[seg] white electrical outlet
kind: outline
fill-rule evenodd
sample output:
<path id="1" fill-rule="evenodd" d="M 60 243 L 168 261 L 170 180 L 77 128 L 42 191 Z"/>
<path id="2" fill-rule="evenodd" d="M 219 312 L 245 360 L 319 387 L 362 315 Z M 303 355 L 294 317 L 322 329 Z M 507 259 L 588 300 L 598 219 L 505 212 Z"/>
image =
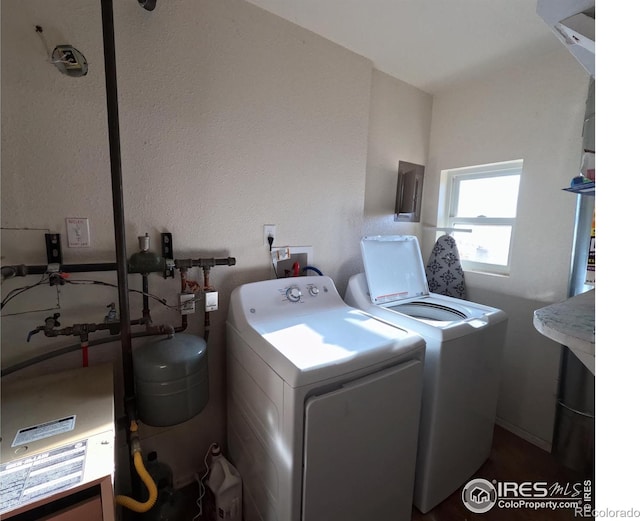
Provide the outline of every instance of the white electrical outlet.
<path id="1" fill-rule="evenodd" d="M 269 246 L 269 237 L 273 238 L 272 244 L 275 244 L 276 234 L 276 225 L 272 224 L 265 224 L 263 227 L 263 243 L 265 246 Z"/>
<path id="2" fill-rule="evenodd" d="M 90 246 L 90 239 L 88 218 L 66 218 L 67 239 L 69 248 L 85 248 Z"/>

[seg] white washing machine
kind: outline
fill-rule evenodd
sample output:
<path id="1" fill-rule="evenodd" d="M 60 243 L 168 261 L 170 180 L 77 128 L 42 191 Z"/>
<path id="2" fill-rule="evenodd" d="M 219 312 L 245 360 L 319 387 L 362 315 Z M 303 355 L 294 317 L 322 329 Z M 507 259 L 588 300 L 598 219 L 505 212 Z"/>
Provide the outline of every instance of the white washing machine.
<path id="1" fill-rule="evenodd" d="M 420 334 L 426 341 L 422 411 L 414 496 L 414 505 L 425 514 L 465 483 L 490 456 L 499 389 L 502 354 L 506 332 L 507 316 L 502 310 L 446 296 L 430 295 L 417 237 L 412 236 L 376 236 L 362 238 L 361 247 L 365 271 L 350 278 L 345 297 L 345 303 Z"/>
<path id="2" fill-rule="evenodd" d="M 245 521 L 370 521 L 374 519 L 410 521 L 421 405 L 425 343 L 421 336 L 346 305 L 328 276 L 314 276 L 269 280 L 242 285 L 231 293 L 227 329 L 228 446 L 230 458 L 242 476 Z"/>

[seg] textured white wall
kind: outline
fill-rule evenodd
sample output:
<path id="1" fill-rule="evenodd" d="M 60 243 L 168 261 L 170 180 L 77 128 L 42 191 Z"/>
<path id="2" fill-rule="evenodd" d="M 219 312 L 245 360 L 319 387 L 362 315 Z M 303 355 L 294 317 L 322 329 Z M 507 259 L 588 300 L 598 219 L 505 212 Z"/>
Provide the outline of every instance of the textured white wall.
<path id="1" fill-rule="evenodd" d="M 523 157 L 525 161 L 513 273 L 508 279 L 468 273 L 471 299 L 506 309 L 511 313 L 499 414 L 502 420 L 541 444 L 550 441 L 559 347 L 532 330 L 532 309 L 564 298 L 569 266 L 575 196 L 561 191 L 579 166 L 581 125 L 588 78 L 565 50 L 433 97 L 375 70 L 365 59 L 241 0 L 161 2 L 151 14 L 132 1 L 116 1 L 115 16 L 123 180 L 128 254 L 137 250 L 137 236 L 149 232 L 154 250 L 160 250 L 159 232 L 173 232 L 176 257 L 235 256 L 238 266 L 214 268 L 213 281 L 220 293 L 220 310 L 212 314 L 212 334 L 209 342 L 211 399 L 203 414 L 169 430 L 143 426 L 144 450 L 156 450 L 173 468 L 179 483 L 190 479 L 210 441 L 224 440 L 224 328 L 229 292 L 240 283 L 272 277 L 268 256 L 262 244 L 262 224 L 276 223 L 279 244 L 314 246 L 314 264 L 334 278 L 341 292 L 349 276 L 362 269 L 358 244 L 361 234 L 410 233 L 423 237 L 423 254 L 428 255 L 434 236 L 413 224 L 392 222 L 398 159 L 427 164 L 422 223 L 436 223 L 439 175 L 442 169 Z M 46 228 L 64 234 L 64 217 L 90 218 L 92 248 L 63 250 L 65 263 L 115 261 L 99 3 L 69 0 L 2 0 L 2 264 L 44 264 L 43 230 L 25 231 L 5 228 Z M 114 288 L 65 285 L 59 294 L 47 286 L 24 293 L 2 311 L 2 368 L 72 342 L 35 336 L 28 344 L 25 335 L 61 306 L 63 325 L 101 321 L 108 303 L 118 299 Z M 46 54 L 33 25 L 42 24 L 49 46 L 68 42 L 82 51 L 90 62 L 88 76 L 68 79 L 46 62 Z M 6 377 L 16 378 L 79 365 L 80 355 L 75 352 Z M 178 282 L 151 276 L 150 291 L 169 300 L 177 298 Z M 91 362 L 112 360 L 120 376 L 118 346 L 113 344 L 92 350 Z M 154 322 L 179 324 L 179 315 L 152 301 Z M 2 292 L 38 281 L 37 276 L 4 282 Z M 190 318 L 189 333 L 202 334 L 202 308 Z M 114 274 L 92 273 L 73 277 L 115 282 Z M 141 298 L 131 295 L 132 317 L 140 315 Z M 140 277 L 131 275 L 129 287 L 140 289 Z M 8 313 L 35 309 L 44 311 L 3 317 Z M 194 269 L 189 277 L 202 280 Z"/>
<path id="2" fill-rule="evenodd" d="M 507 310 L 510 317 L 498 416 L 518 432 L 546 447 L 552 438 L 560 347 L 535 331 L 532 324 L 533 310 L 553 302 L 564 300 L 567 295 L 576 200 L 576 196 L 562 190 L 579 171 L 581 154 L 581 136 L 588 86 L 588 75 L 570 54 L 559 46 L 558 50 L 486 78 L 437 95 L 434 100 L 429 159 L 428 193 L 437 200 L 441 170 L 515 159 L 524 159 L 512 256 L 512 273 L 505 277 L 470 272 L 466 273 L 470 299 Z M 436 204 L 427 207 L 425 222 L 435 222 L 437 218 Z M 424 244 L 433 244 L 435 233 L 424 231 Z"/>
<path id="3" fill-rule="evenodd" d="M 367 159 L 367 172 L 364 209 L 365 213 L 365 222 L 364 235 L 388 234 L 411 234 L 421 238 L 420 223 L 394 222 L 394 215 L 398 168 L 398 161 L 404 161 L 424 165 L 428 163 L 429 148 L 428 137 L 431 124 L 432 96 L 416 89 L 399 80 L 379 71 L 374 70 L 373 77 L 369 123 L 369 143 Z M 430 196 L 423 191 L 423 201 L 430 201 Z"/>
<path id="4" fill-rule="evenodd" d="M 314 246 L 314 263 L 343 290 L 349 276 L 361 269 L 359 239 L 363 232 L 382 233 L 398 230 L 391 222 L 398 160 L 426 161 L 431 96 L 374 70 L 368 60 L 245 2 L 236 0 L 159 2 L 155 11 L 147 12 L 134 1 L 115 1 L 115 25 L 124 200 L 128 256 L 137 251 L 137 236 L 150 233 L 152 250 L 160 251 L 160 232 L 172 232 L 176 258 L 236 256 L 236 267 L 215 267 L 211 276 L 220 294 L 220 310 L 211 314 L 212 331 L 209 343 L 211 400 L 204 412 L 192 420 L 172 428 L 141 427 L 144 451 L 158 450 L 160 459 L 171 465 L 180 486 L 202 466 L 202 456 L 211 441 L 225 441 L 224 328 L 230 291 L 241 283 L 273 277 L 268 254 L 262 243 L 262 224 L 276 223 L 278 244 Z M 100 4 L 81 0 L 2 0 L 2 264 L 46 264 L 42 227 L 62 234 L 64 263 L 115 261 Z M 27 344 L 26 335 L 54 312 L 61 312 L 61 325 L 102 321 L 108 302 L 117 302 L 117 290 L 102 286 L 66 286 L 57 291 L 47 285 L 23 293 L 2 310 L 2 369 L 75 342 L 78 338 L 45 339 L 40 332 Z M 47 56 L 33 26 L 41 24 L 49 46 L 69 42 L 84 53 L 89 63 L 89 75 L 70 79 L 46 62 Z M 85 249 L 67 249 L 64 217 L 89 217 L 92 247 Z M 9 380 L 80 365 L 80 355 L 77 351 L 5 376 Z M 116 405 L 122 413 L 121 362 L 117 343 L 91 349 L 90 362 L 113 361 L 118 379 Z M 154 273 L 150 278 L 150 292 L 176 304 L 180 280 L 166 280 Z M 153 322 L 180 325 L 180 315 L 151 300 Z M 11 290 L 40 280 L 33 276 L 3 282 L 3 297 Z M 202 307 L 189 318 L 188 333 L 203 334 Z M 117 282 L 114 273 L 85 273 L 71 278 Z M 132 319 L 141 316 L 141 296 L 130 295 Z M 368 211 L 364 217 L 366 172 L 374 178 L 367 191 Z M 129 275 L 129 288 L 141 290 L 140 276 Z M 127 462 L 126 446 L 120 444 L 119 465 Z M 127 484 L 128 472 L 118 472 L 117 485 Z M 201 272 L 190 270 L 189 278 L 202 282 Z M 378 182 L 385 187 L 382 199 L 376 195 Z M 385 222 L 365 223 L 383 214 Z"/>

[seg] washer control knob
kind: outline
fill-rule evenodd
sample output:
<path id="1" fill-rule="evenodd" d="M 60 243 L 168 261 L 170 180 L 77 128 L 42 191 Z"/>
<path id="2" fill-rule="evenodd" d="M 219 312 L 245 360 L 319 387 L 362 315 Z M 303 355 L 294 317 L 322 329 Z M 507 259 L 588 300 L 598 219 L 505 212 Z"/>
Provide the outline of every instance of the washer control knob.
<path id="1" fill-rule="evenodd" d="M 317 286 L 313 285 L 309 287 L 309 292 L 311 296 L 315 296 L 319 295 L 319 290 Z"/>
<path id="2" fill-rule="evenodd" d="M 288 288 L 287 289 L 285 294 L 287 299 L 292 302 L 297 302 L 301 300 L 302 294 L 301 290 L 296 286 L 292 286 Z"/>

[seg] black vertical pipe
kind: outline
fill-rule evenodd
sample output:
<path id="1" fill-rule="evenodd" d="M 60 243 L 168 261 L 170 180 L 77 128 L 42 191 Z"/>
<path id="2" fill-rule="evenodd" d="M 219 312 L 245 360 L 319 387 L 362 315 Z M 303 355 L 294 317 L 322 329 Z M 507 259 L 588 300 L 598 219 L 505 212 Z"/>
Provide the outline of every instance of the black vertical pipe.
<path id="1" fill-rule="evenodd" d="M 149 291 L 148 274 L 143 272 L 142 277 L 143 306 L 142 315 L 144 321 L 146 325 L 150 325 L 151 321 L 149 303 Z"/>
<path id="2" fill-rule="evenodd" d="M 119 297 L 120 327 L 125 398 L 125 407 L 130 418 L 133 419 L 134 387 L 131 331 L 129 317 L 128 280 L 123 195 L 119 124 L 115 47 L 114 34 L 113 7 L 113 0 L 101 0 L 102 14 L 103 40 L 108 126 L 110 153 L 112 192 L 116 253 L 117 274 Z"/>

